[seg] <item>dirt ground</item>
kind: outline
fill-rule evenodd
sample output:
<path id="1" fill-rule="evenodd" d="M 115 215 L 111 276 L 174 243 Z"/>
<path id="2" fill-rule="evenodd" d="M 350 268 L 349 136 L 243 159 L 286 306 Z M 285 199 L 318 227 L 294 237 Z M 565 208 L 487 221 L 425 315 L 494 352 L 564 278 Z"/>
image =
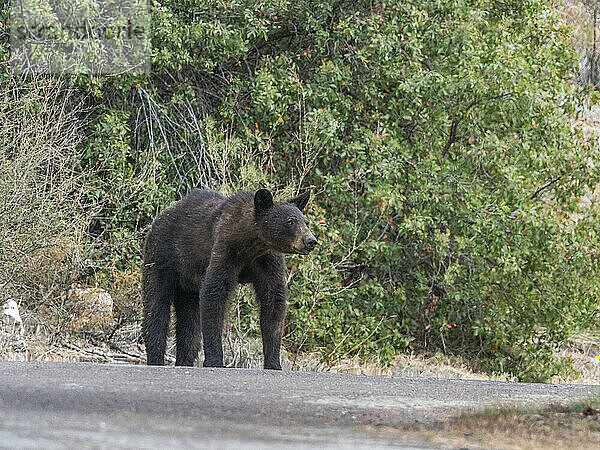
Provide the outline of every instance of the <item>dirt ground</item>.
<path id="1" fill-rule="evenodd" d="M 575 446 L 579 449 L 597 449 L 600 445 L 600 400 L 587 403 L 579 403 L 570 407 L 558 406 L 541 409 L 521 410 L 492 410 L 474 414 L 466 414 L 449 420 L 439 429 L 423 429 L 409 431 L 408 436 L 430 442 L 433 447 L 454 448 L 519 449 L 565 449 Z"/>

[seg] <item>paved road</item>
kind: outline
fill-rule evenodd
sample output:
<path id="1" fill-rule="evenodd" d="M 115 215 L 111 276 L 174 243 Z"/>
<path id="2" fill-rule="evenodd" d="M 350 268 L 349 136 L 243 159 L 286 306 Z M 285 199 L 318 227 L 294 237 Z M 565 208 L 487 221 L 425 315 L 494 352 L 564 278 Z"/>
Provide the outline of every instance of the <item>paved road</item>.
<path id="1" fill-rule="evenodd" d="M 388 432 L 415 423 L 434 428 L 450 416 L 462 411 L 509 405 L 535 406 L 576 401 L 600 394 L 600 387 L 504 383 L 458 380 L 392 378 L 320 373 L 262 371 L 239 369 L 211 369 L 89 364 L 0 362 L 0 448 L 174 448 L 352 448 L 419 447 L 427 445 L 422 442 L 407 441 L 401 434 Z"/>

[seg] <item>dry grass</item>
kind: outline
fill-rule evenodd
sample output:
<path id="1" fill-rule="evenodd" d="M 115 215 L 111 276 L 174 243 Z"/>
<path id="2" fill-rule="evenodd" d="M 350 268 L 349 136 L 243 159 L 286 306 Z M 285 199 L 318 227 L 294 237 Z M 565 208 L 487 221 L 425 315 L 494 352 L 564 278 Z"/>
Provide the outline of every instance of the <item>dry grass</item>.
<path id="1" fill-rule="evenodd" d="M 427 442 L 430 448 L 513 449 L 566 449 L 574 445 L 582 449 L 598 449 L 600 441 L 600 397 L 590 399 L 586 402 L 574 404 L 570 406 L 555 405 L 537 409 L 529 409 L 507 408 L 465 413 L 431 425 L 420 425 L 414 424 L 401 428 L 377 427 L 376 431 L 381 435 L 396 438 L 401 442 Z"/>
<path id="2" fill-rule="evenodd" d="M 295 360 L 291 359 L 291 355 L 286 355 L 291 370 L 310 371 L 326 371 L 340 373 L 349 373 L 376 376 L 400 376 L 414 378 L 418 377 L 433 378 L 486 380 L 492 379 L 489 375 L 473 371 L 465 360 L 459 357 L 451 357 L 438 353 L 432 356 L 409 354 L 398 355 L 391 364 L 385 365 L 375 360 L 363 361 L 358 358 L 344 359 L 328 365 L 318 354 L 303 354 Z"/>
<path id="3" fill-rule="evenodd" d="M 432 443 L 446 447 L 465 448 L 514 449 L 566 449 L 576 443 L 577 447 L 583 449 L 597 449 L 600 441 L 600 417 L 598 413 L 599 402 L 591 401 L 589 405 L 578 404 L 572 407 L 551 407 L 538 410 L 530 410 L 526 411 L 509 409 L 462 415 L 451 419 L 443 425 L 443 429 L 432 433 L 425 432 L 425 437 Z"/>
<path id="4" fill-rule="evenodd" d="M 567 0 L 563 2 L 562 12 L 568 23 L 574 27 L 575 41 L 575 46 L 579 51 L 593 46 L 593 39 L 594 35 L 593 30 L 593 17 L 591 8 L 586 5 L 586 3 L 580 0 Z"/>
<path id="5" fill-rule="evenodd" d="M 596 333 L 589 332 L 577 335 L 568 346 L 564 346 L 556 351 L 556 356 L 560 358 L 569 358 L 572 362 L 573 367 L 576 371 L 570 376 L 565 378 L 557 376 L 550 380 L 554 383 L 591 384 L 596 385 L 600 385 L 600 333 Z"/>
<path id="6" fill-rule="evenodd" d="M 89 208 L 82 206 L 83 191 L 79 176 L 74 172 L 79 161 L 80 121 L 77 115 L 83 113 L 83 106 L 76 100 L 64 82 L 50 78 L 32 77 L 28 79 L 8 78 L 0 81 L 0 249 L 0 301 L 15 297 L 20 305 L 33 309 L 59 298 L 83 265 L 84 231 L 91 216 Z"/>

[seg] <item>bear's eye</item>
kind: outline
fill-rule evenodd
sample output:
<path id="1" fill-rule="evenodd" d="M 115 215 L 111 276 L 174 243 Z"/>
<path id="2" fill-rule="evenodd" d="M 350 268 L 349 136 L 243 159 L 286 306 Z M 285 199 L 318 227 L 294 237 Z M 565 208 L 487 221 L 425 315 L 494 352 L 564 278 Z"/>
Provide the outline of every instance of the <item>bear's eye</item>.
<path id="1" fill-rule="evenodd" d="M 288 224 L 292 225 L 296 223 L 296 219 L 292 217 L 291 217 L 287 219 L 287 224 Z"/>

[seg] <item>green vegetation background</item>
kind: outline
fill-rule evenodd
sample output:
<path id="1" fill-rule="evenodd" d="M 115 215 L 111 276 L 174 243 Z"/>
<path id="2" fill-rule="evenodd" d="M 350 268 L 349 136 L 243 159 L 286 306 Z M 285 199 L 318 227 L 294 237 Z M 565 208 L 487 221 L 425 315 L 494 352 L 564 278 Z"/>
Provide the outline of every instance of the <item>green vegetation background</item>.
<path id="1" fill-rule="evenodd" d="M 321 244 L 310 258 L 289 257 L 291 296 L 284 346 L 291 351 L 320 351 L 327 360 L 357 355 L 389 363 L 399 351 L 442 351 L 478 360 L 485 370 L 509 372 L 523 380 L 544 380 L 569 366 L 552 358 L 552 349 L 576 331 L 597 326 L 599 316 L 598 213 L 594 192 L 598 179 L 596 147 L 585 141 L 573 122 L 587 94 L 570 82 L 578 64 L 568 27 L 553 2 L 488 0 L 333 1 L 323 0 L 164 0 L 151 2 L 151 72 L 146 74 L 92 75 L 49 77 L 15 74 L 9 63 L 9 6 L 2 9 L 0 91 L 0 274 L 32 309 L 62 310 L 61 296 L 72 282 L 101 285 L 114 295 L 119 320 L 139 321 L 139 273 L 143 236 L 156 213 L 194 187 L 209 187 L 225 193 L 269 187 L 282 199 L 310 186 L 314 194 L 307 216 Z M 243 325 L 257 334 L 256 315 L 247 291 L 241 301 Z"/>

